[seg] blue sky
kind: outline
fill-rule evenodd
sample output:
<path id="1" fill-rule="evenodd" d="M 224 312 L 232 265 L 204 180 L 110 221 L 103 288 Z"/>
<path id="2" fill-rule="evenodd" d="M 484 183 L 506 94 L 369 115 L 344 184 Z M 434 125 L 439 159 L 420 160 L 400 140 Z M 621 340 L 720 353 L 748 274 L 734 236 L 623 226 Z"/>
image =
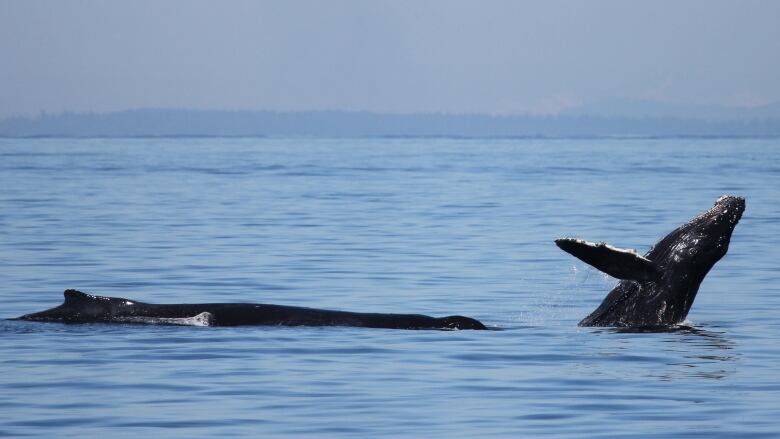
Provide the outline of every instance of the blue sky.
<path id="1" fill-rule="evenodd" d="M 244 109 L 255 110 L 364 110 L 384 112 L 433 112 L 505 114 L 528 113 L 554 114 L 573 107 L 616 98 L 694 105 L 756 106 L 780 101 L 780 1 L 425 1 L 302 1 L 294 0 L 272 1 L 27 1 L 5 0 L 0 1 L 0 117 L 62 111 L 109 111 L 136 108 Z"/>

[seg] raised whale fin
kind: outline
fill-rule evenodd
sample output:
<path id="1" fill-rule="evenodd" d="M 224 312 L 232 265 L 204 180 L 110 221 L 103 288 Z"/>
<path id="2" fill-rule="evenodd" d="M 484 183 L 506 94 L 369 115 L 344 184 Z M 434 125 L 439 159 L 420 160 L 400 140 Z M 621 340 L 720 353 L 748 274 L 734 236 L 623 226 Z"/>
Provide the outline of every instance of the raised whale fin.
<path id="1" fill-rule="evenodd" d="M 659 277 L 660 269 L 656 263 L 638 254 L 634 250 L 620 249 L 602 242 L 597 243 L 571 238 L 562 238 L 555 241 L 558 247 L 590 265 L 609 275 L 622 280 L 650 281 Z"/>

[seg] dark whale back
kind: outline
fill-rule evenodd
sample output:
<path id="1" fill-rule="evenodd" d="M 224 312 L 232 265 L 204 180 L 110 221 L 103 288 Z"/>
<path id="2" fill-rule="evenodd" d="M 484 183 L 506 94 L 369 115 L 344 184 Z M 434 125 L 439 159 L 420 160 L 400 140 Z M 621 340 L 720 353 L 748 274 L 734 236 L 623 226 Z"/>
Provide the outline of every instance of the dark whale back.
<path id="1" fill-rule="evenodd" d="M 139 302 L 123 298 L 97 296 L 74 290 L 66 290 L 64 294 L 65 300 L 60 306 L 40 312 L 25 315 L 17 318 L 21 320 L 73 323 L 105 323 L 188 324 L 215 326 L 273 325 L 296 326 L 349 326 L 396 329 L 488 329 L 480 322 L 471 318 L 460 316 L 451 316 L 438 318 L 417 314 L 360 313 L 268 304 L 236 303 L 169 304 L 154 304 Z"/>
<path id="2" fill-rule="evenodd" d="M 125 299 L 96 296 L 91 295 L 72 289 L 68 289 L 63 293 L 64 297 L 64 301 L 60 306 L 40 312 L 25 315 L 18 318 L 22 320 L 53 321 L 60 321 L 68 323 L 75 323 L 105 321 L 111 318 L 114 309 L 129 301 Z"/>

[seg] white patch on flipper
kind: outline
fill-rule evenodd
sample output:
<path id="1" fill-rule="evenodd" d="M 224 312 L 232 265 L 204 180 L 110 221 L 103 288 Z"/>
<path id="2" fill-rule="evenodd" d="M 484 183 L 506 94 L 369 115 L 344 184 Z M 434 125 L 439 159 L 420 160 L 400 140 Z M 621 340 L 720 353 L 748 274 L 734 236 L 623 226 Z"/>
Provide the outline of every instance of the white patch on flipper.
<path id="1" fill-rule="evenodd" d="M 633 249 L 625 249 L 616 247 L 611 245 L 604 242 L 598 242 L 598 243 L 575 238 L 564 238 L 590 247 L 604 247 L 612 251 L 619 253 L 628 254 L 634 256 L 638 259 L 649 262 L 651 262 L 650 260 L 639 254 L 637 250 Z"/>
<path id="2" fill-rule="evenodd" d="M 144 324 L 161 325 L 199 326 L 213 326 L 215 321 L 214 316 L 208 312 L 203 312 L 192 317 L 176 318 L 148 317 L 137 316 L 125 317 L 120 317 L 113 319 L 119 322 L 138 323 Z"/>

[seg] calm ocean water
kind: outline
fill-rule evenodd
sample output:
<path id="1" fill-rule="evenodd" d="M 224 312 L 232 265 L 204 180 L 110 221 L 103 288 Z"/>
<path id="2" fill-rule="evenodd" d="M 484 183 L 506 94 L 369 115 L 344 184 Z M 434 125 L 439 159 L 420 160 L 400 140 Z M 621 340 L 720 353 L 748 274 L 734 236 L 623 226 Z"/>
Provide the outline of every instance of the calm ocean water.
<path id="1" fill-rule="evenodd" d="M 261 302 L 363 311 L 469 315 L 503 331 L 412 331 L 345 328 L 218 328 L 121 325 L 67 325 L 0 320 L 0 436 L 83 437 L 192 437 L 196 436 L 325 437 L 778 437 L 780 430 L 780 139 L 529 140 L 375 139 L 216 139 L 0 139 L 0 317 L 8 318 L 58 305 L 66 287 L 151 302 Z M 577 327 L 576 323 L 598 305 L 615 282 L 557 249 L 552 239 L 570 235 L 645 251 L 668 232 L 708 207 L 724 192 L 747 197 L 747 210 L 734 235 L 729 253 L 706 278 L 688 318 L 694 330 L 665 333 L 633 333 Z"/>

